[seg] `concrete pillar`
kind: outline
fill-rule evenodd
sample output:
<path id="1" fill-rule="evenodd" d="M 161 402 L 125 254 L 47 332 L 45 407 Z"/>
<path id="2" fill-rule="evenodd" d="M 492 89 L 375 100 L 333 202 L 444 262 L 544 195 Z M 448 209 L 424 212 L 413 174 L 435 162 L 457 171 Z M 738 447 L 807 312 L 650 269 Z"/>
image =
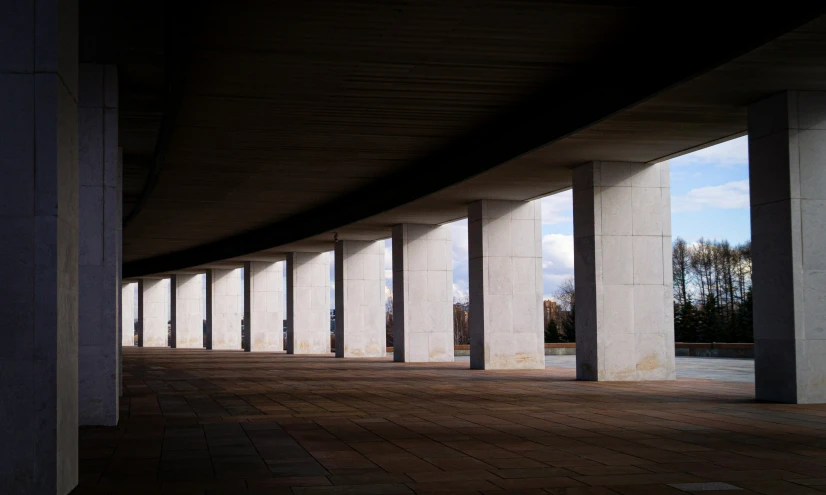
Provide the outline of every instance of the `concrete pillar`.
<path id="1" fill-rule="evenodd" d="M 756 399 L 792 403 L 826 403 L 826 92 L 789 91 L 776 95 L 750 106 L 748 116 L 753 271 L 752 275 L 753 289 Z"/>
<path id="2" fill-rule="evenodd" d="M 208 269 L 205 274 L 205 328 L 204 345 L 206 349 L 211 350 L 212 348 L 212 318 L 213 296 L 213 270 Z"/>
<path id="3" fill-rule="evenodd" d="M 138 346 L 143 347 L 168 347 L 168 326 L 167 309 L 169 305 L 169 279 L 152 279 L 146 278 L 139 280 L 138 297 L 139 322 L 138 329 Z"/>
<path id="4" fill-rule="evenodd" d="M 245 262 L 244 273 L 244 350 L 248 352 L 275 352 L 284 350 L 283 325 L 284 316 L 283 305 L 283 262 Z"/>
<path id="5" fill-rule="evenodd" d="M 342 240 L 335 243 L 335 357 L 384 357 L 386 353 L 386 324 L 384 262 L 384 241 L 370 241 Z"/>
<path id="6" fill-rule="evenodd" d="M 239 302 L 241 295 L 241 269 L 211 269 L 211 339 L 212 349 L 231 349 L 236 350 L 241 349 L 241 331 L 242 308 Z"/>
<path id="7" fill-rule="evenodd" d="M 329 354 L 331 350 L 330 315 L 330 264 L 329 253 L 288 253 L 287 258 L 287 353 L 292 354 Z"/>
<path id="8" fill-rule="evenodd" d="M 79 207 L 79 260 L 78 333 L 79 354 L 78 365 L 79 425 L 96 425 L 115 426 L 118 420 L 119 326 L 120 287 L 119 270 L 121 264 L 119 244 L 122 220 L 120 216 L 121 188 L 118 169 L 118 92 L 116 67 L 109 65 L 81 64 L 79 75 L 78 133 Z"/>
<path id="9" fill-rule="evenodd" d="M 394 362 L 454 362 L 454 344 L 452 308 L 452 236 L 450 226 L 402 224 L 393 227 L 392 235 L 393 257 L 393 270 Z"/>
<path id="10" fill-rule="evenodd" d="M 21 4 L 5 2 L 0 5 L 0 163 L 0 307 L 0 327 L 4 336 L 0 351 L 0 467 L 0 493 L 69 493 L 78 482 L 78 332 L 78 232 L 77 105 L 78 96 L 77 53 L 77 3 L 69 0 Z"/>
<path id="11" fill-rule="evenodd" d="M 200 349 L 204 347 L 203 338 L 202 289 L 201 274 L 175 274 L 170 277 L 170 294 L 171 348 L 193 348 Z"/>
<path id="12" fill-rule="evenodd" d="M 135 283 L 126 283 L 122 285 L 122 302 L 121 306 L 122 310 L 122 346 L 130 347 L 135 345 L 135 316 L 134 312 L 135 296 Z"/>
<path id="13" fill-rule="evenodd" d="M 673 321 L 670 212 L 670 179 L 668 162 L 650 165 L 641 163 L 593 162 L 574 168 L 573 175 L 576 310 L 577 374 L 578 380 L 623 381 L 675 379 L 675 355 Z"/>
<path id="14" fill-rule="evenodd" d="M 516 201 L 482 200 L 470 204 L 468 222 L 469 262 L 469 326 L 471 369 L 541 369 L 545 368 L 544 357 L 542 256 L 541 235 L 541 210 L 539 201 L 526 202 Z"/>

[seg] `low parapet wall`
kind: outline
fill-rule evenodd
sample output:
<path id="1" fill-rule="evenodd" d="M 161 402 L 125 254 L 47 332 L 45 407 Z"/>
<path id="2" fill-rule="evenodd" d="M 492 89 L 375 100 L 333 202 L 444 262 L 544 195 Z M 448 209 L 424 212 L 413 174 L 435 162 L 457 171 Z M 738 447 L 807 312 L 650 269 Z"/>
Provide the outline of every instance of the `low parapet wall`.
<path id="1" fill-rule="evenodd" d="M 754 358 L 754 344 L 750 343 L 676 343 L 676 356 L 712 357 L 743 358 Z"/>
<path id="2" fill-rule="evenodd" d="M 676 343 L 675 348 L 676 356 L 715 357 L 738 358 L 754 358 L 753 344 L 749 343 Z M 545 355 L 576 355 L 576 343 L 545 343 Z M 454 356 L 468 356 L 470 352 L 470 345 L 454 345 Z M 387 347 L 387 353 L 393 353 L 393 347 Z"/>

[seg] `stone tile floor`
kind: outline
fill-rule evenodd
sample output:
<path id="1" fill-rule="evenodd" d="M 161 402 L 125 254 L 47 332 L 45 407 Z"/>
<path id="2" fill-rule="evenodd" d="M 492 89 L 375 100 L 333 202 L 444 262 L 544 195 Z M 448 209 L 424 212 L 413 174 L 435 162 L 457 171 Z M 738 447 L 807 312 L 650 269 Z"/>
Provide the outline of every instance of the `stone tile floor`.
<path id="1" fill-rule="evenodd" d="M 81 484 L 74 493 L 245 493 L 292 494 L 499 493 L 580 495 L 721 493 L 826 494 L 826 406 L 801 406 L 754 403 L 752 383 L 679 378 L 676 382 L 600 383 L 574 381 L 571 367 L 553 367 L 538 371 L 470 371 L 466 362 L 439 364 L 404 364 L 378 359 L 363 360 L 199 350 L 125 348 L 124 353 L 124 390 L 119 427 L 80 429 Z"/>

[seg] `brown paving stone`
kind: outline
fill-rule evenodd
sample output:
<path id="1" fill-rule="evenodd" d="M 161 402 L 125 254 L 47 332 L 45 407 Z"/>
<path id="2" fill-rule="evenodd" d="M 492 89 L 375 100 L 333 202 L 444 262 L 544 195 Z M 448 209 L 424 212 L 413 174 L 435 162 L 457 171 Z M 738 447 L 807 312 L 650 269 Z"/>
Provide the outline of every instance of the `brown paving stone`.
<path id="1" fill-rule="evenodd" d="M 506 490 L 501 489 L 487 490 L 483 490 L 476 493 L 480 493 L 483 495 L 547 495 L 549 492 L 545 489 L 537 489 L 528 489 Z"/>
<path id="2" fill-rule="evenodd" d="M 523 457 L 514 457 L 512 458 L 488 458 L 485 462 L 499 469 L 540 469 L 548 466 L 538 461 Z"/>
<path id="3" fill-rule="evenodd" d="M 466 457 L 434 458 L 426 458 L 427 461 L 433 465 L 443 470 L 474 470 L 495 469 L 493 464 L 467 456 Z"/>
<path id="4" fill-rule="evenodd" d="M 480 479 L 472 479 L 468 480 L 441 481 L 437 482 L 419 482 L 407 483 L 406 485 L 417 494 L 442 493 L 452 494 L 467 493 L 472 493 L 477 494 L 481 491 L 486 490 L 495 490 L 499 487 L 488 480 Z"/>
<path id="5" fill-rule="evenodd" d="M 585 466 L 572 466 L 565 469 L 571 472 L 571 475 L 579 475 L 590 476 L 603 475 L 626 474 L 639 474 L 652 472 L 652 470 L 638 466 L 626 465 L 589 465 Z"/>
<path id="6" fill-rule="evenodd" d="M 500 479 L 502 478 L 493 472 L 482 470 L 455 470 L 451 471 L 429 471 L 410 473 L 407 475 L 417 482 L 446 482 L 463 480 L 486 479 Z"/>
<path id="7" fill-rule="evenodd" d="M 411 494 L 415 493 L 410 488 L 403 484 L 373 484 L 371 485 L 359 485 L 339 486 L 317 487 L 294 487 L 292 492 L 296 495 L 382 495 Z"/>
<path id="8" fill-rule="evenodd" d="M 495 484 L 501 488 L 508 490 L 524 489 L 561 487 L 582 486 L 586 485 L 569 477 L 560 477 L 527 478 L 490 480 Z"/>
<path id="9" fill-rule="evenodd" d="M 651 485 L 634 485 L 616 486 L 606 487 L 617 493 L 624 495 L 686 495 L 687 492 L 662 484 L 653 484 Z M 742 495 L 745 493 L 743 492 L 738 492 Z"/>
<path id="10" fill-rule="evenodd" d="M 568 487 L 550 488 L 546 489 L 546 492 L 552 495 L 616 495 L 616 492 L 604 487 L 583 487 L 580 486 L 576 487 Z"/>
<path id="11" fill-rule="evenodd" d="M 409 483 L 414 481 L 405 474 L 396 473 L 376 472 L 374 473 L 360 474 L 338 475 L 329 476 L 329 481 L 334 485 L 353 485 L 374 484 L 397 483 Z"/>
<path id="12" fill-rule="evenodd" d="M 508 469 L 503 469 L 491 470 L 491 472 L 501 478 L 507 479 L 520 478 L 536 478 L 549 477 L 570 476 L 574 476 L 578 474 L 567 469 L 561 468 L 553 468 L 546 467 L 542 468 Z"/>
<path id="13" fill-rule="evenodd" d="M 637 485 L 682 483 L 699 482 L 706 481 L 706 479 L 696 476 L 682 473 L 651 473 L 649 474 L 635 474 L 613 475 L 591 476 L 577 476 L 572 478 L 590 486 Z"/>
<path id="14" fill-rule="evenodd" d="M 573 382 L 573 369 L 550 368 L 545 370 L 480 372 L 467 370 L 465 363 L 415 365 L 394 363 L 389 359 L 337 360 L 330 357 L 197 350 L 132 348 L 124 350 L 124 394 L 119 427 L 80 429 L 81 483 L 76 493 L 414 493 L 549 493 L 558 495 L 655 494 L 683 493 L 668 484 L 692 482 L 725 481 L 745 489 L 736 493 L 790 494 L 826 493 L 826 406 L 801 406 L 754 403 L 752 384 L 695 380 L 637 383 Z"/>

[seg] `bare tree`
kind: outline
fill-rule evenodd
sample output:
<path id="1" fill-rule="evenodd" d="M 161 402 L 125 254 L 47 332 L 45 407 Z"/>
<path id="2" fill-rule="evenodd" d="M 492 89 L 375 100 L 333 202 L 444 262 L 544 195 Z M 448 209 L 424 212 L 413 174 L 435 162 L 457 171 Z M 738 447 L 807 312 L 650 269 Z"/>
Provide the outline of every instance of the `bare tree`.
<path id="1" fill-rule="evenodd" d="M 570 275 L 562 281 L 556 290 L 553 295 L 560 309 L 557 313 L 560 321 L 557 323 L 557 327 L 563 331 L 565 340 L 572 342 L 576 341 L 575 314 L 575 291 L 574 278 Z"/>
<path id="2" fill-rule="evenodd" d="M 571 308 L 575 301 L 575 293 L 574 278 L 571 276 L 567 276 L 560 284 L 553 295 L 560 307 L 561 311 L 570 311 Z"/>
<path id="3" fill-rule="evenodd" d="M 460 303 L 453 303 L 453 318 L 454 340 L 454 344 L 459 345 L 469 345 L 469 337 L 468 314 L 467 305 Z"/>
<path id="4" fill-rule="evenodd" d="M 675 332 L 683 339 L 730 341 L 736 339 L 748 341 L 752 338 L 751 319 L 751 252 L 749 243 L 733 246 L 727 241 L 712 241 L 701 239 L 691 246 L 678 238 L 673 245 L 672 262 L 674 276 Z"/>
<path id="5" fill-rule="evenodd" d="M 386 345 L 391 348 L 394 344 L 394 333 L 393 296 L 390 292 L 387 297 L 385 305 L 386 315 Z"/>
<path id="6" fill-rule="evenodd" d="M 688 289 L 691 268 L 690 266 L 691 262 L 689 246 L 682 238 L 678 237 L 675 241 L 673 247 L 672 257 L 674 297 L 678 304 L 685 305 L 690 299 Z"/>

